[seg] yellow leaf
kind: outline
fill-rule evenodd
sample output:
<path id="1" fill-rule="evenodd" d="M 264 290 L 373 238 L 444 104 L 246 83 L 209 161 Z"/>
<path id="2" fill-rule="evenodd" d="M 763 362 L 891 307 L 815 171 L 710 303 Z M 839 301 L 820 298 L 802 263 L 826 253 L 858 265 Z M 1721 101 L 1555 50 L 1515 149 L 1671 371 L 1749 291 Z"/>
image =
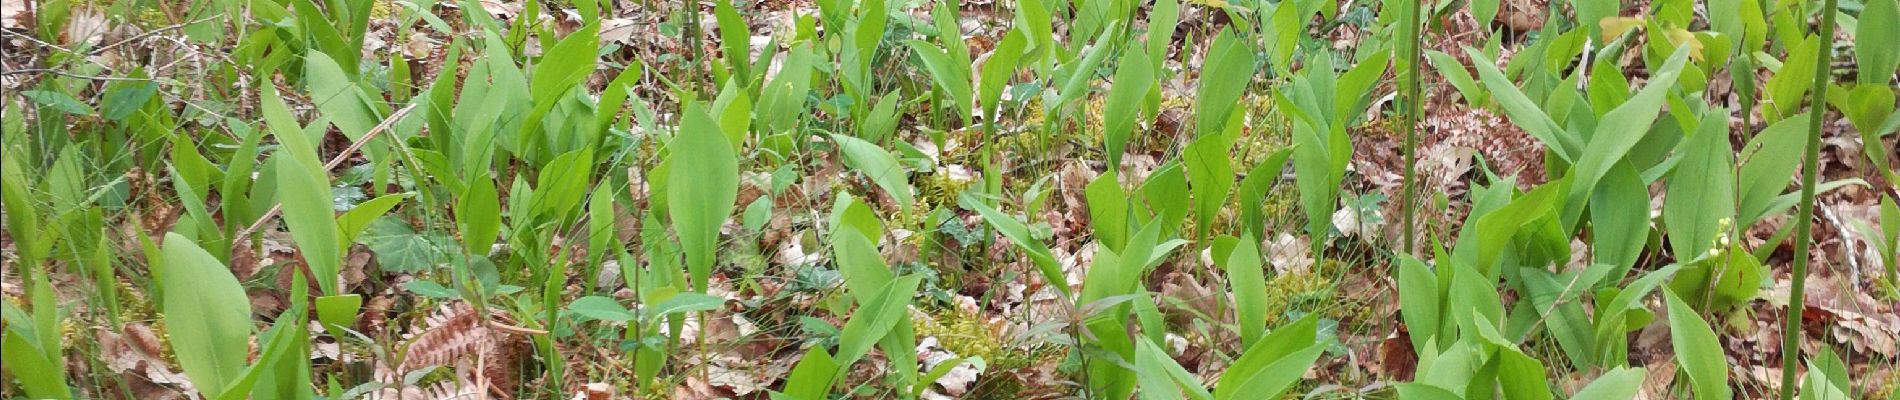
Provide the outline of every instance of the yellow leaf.
<path id="1" fill-rule="evenodd" d="M 1678 48 L 1685 46 L 1690 47 L 1690 54 L 1693 59 L 1700 60 L 1704 59 L 1702 51 L 1704 47 L 1702 43 L 1693 33 L 1681 28 L 1672 28 L 1664 31 L 1664 35 L 1672 45 Z"/>
<path id="2" fill-rule="evenodd" d="M 1607 42 L 1626 33 L 1632 29 L 1644 26 L 1645 21 L 1639 18 L 1629 17 L 1607 17 L 1598 22 L 1601 29 L 1602 41 Z"/>

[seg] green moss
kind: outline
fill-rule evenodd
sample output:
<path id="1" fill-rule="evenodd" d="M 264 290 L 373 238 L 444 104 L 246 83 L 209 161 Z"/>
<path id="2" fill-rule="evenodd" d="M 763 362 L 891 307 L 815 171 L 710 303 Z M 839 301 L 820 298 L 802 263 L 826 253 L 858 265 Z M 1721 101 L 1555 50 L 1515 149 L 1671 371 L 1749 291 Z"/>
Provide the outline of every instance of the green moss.
<path id="1" fill-rule="evenodd" d="M 1267 310 L 1284 310 L 1307 309 L 1319 302 L 1328 299 L 1334 283 L 1328 276 L 1309 270 L 1279 274 L 1271 278 L 1267 283 Z M 1286 315 L 1269 315 L 1269 326 L 1285 323 Z"/>

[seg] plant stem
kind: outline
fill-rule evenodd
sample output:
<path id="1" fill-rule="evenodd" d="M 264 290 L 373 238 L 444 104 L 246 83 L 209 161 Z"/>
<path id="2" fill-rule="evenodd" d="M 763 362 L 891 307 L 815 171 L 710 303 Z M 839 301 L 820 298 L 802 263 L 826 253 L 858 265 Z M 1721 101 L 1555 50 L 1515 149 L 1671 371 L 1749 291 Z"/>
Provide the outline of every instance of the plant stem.
<path id="1" fill-rule="evenodd" d="M 1782 349 L 1782 363 L 1781 400 L 1793 400 L 1795 379 L 1802 335 L 1799 313 L 1803 308 L 1806 270 L 1810 251 L 1812 235 L 1812 223 L 1818 168 L 1818 153 L 1821 130 L 1826 109 L 1825 102 L 1831 70 L 1831 47 L 1823 46 L 1817 53 L 1812 99 L 1809 111 L 1809 129 L 1803 161 L 1801 197 L 1795 221 L 1795 244 L 1791 277 L 1790 301 L 1784 313 L 1784 325 Z M 1832 42 L 1837 4 L 1837 0 L 1825 0 L 1823 4 L 1819 39 L 1825 44 Z"/>
<path id="2" fill-rule="evenodd" d="M 1406 89 L 1405 117 L 1404 121 L 1406 134 L 1403 145 L 1405 169 L 1403 178 L 1402 211 L 1402 230 L 1404 237 L 1404 252 L 1415 251 L 1416 234 L 1414 230 L 1414 223 L 1416 188 L 1416 162 L 1417 128 L 1422 111 L 1422 104 L 1419 71 L 1421 48 L 1423 0 L 1413 0 L 1406 28 L 1401 33 L 1409 33 L 1409 54 L 1407 54 Z"/>

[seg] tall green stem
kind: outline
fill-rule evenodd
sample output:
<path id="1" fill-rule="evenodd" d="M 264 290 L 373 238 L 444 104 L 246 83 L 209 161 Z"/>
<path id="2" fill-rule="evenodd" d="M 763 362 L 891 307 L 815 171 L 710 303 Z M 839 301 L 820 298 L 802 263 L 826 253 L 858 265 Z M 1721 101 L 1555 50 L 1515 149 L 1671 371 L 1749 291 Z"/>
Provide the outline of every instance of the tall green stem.
<path id="1" fill-rule="evenodd" d="M 1406 78 L 1408 82 L 1404 113 L 1405 130 L 1406 134 L 1403 145 L 1405 169 L 1403 178 L 1402 211 L 1402 230 L 1404 237 L 1404 252 L 1415 251 L 1414 213 L 1415 215 L 1417 127 L 1422 113 L 1422 103 L 1420 83 L 1420 66 L 1423 0 L 1412 0 L 1406 29 L 1401 30 L 1402 34 L 1407 34 L 1410 45 L 1408 50 Z"/>
<path id="2" fill-rule="evenodd" d="M 1824 45 L 1817 53 L 1812 99 L 1809 111 L 1809 129 L 1804 156 L 1801 197 L 1795 221 L 1795 244 L 1791 277 L 1790 301 L 1784 313 L 1784 325 L 1782 349 L 1782 363 L 1781 400 L 1793 400 L 1802 333 L 1799 314 L 1803 309 L 1806 272 L 1810 250 L 1813 212 L 1818 171 L 1818 154 L 1821 130 L 1826 109 L 1825 102 L 1831 71 L 1831 46 L 1824 46 L 1833 40 L 1837 0 L 1824 0 L 1819 35 Z"/>

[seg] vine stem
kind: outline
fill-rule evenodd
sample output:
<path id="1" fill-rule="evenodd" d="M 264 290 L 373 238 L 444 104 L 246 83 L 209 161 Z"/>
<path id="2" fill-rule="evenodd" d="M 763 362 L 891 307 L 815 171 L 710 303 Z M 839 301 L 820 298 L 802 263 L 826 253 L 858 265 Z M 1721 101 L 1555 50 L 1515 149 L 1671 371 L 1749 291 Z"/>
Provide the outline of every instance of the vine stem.
<path id="1" fill-rule="evenodd" d="M 1799 314 L 1804 308 L 1805 282 L 1812 237 L 1812 224 L 1818 168 L 1818 154 L 1821 130 L 1825 113 L 1825 101 L 1831 69 L 1832 47 L 1823 45 L 1817 52 L 1812 99 L 1809 110 L 1809 129 L 1803 161 L 1801 196 L 1795 221 L 1795 244 L 1791 276 L 1790 300 L 1784 313 L 1784 329 L 1782 337 L 1782 374 L 1780 396 L 1782 400 L 1793 400 L 1802 333 Z M 1831 43 L 1833 37 L 1837 0 L 1824 0 L 1819 35 L 1824 44 Z"/>

